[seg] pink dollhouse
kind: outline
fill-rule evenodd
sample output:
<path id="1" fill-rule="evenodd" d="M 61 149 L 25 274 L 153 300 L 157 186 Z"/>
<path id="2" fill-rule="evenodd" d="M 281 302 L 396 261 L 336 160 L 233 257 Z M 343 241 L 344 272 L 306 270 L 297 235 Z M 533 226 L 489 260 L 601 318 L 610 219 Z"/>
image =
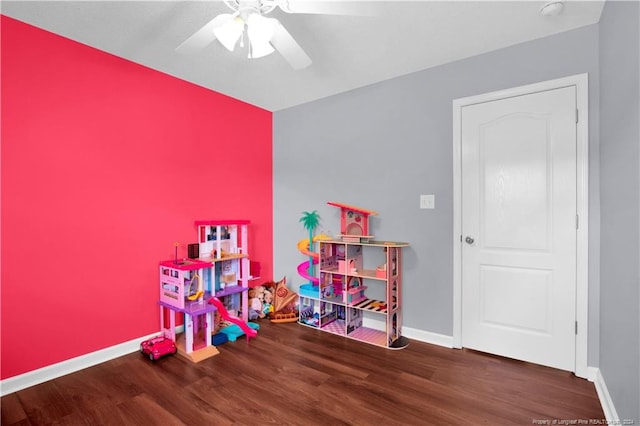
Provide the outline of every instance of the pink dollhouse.
<path id="1" fill-rule="evenodd" d="M 234 340 L 238 336 L 245 334 L 249 337 L 255 337 L 258 324 L 247 324 L 248 301 L 247 296 L 250 263 L 247 252 L 248 242 L 248 221 L 244 220 L 228 221 L 203 220 L 194 222 L 197 232 L 197 244 L 189 244 L 189 258 L 178 259 L 177 250 L 175 259 L 160 262 L 160 317 L 162 334 L 175 341 L 178 348 L 178 354 L 194 362 L 198 362 L 220 353 L 212 343 L 212 336 L 215 332 L 215 312 L 228 324 L 219 330 L 228 336 L 228 340 Z M 184 333 L 176 337 L 176 317 L 184 315 Z"/>
<path id="2" fill-rule="evenodd" d="M 218 350 L 211 343 L 213 315 L 217 308 L 207 302 L 202 283 L 203 274 L 212 267 L 212 263 L 193 259 L 187 259 L 179 260 L 175 259 L 160 262 L 160 319 L 162 334 L 176 342 L 179 354 L 195 362 L 218 354 Z M 177 315 L 184 315 L 184 328 L 183 339 L 177 339 L 176 332 L 176 319 Z"/>
<path id="3" fill-rule="evenodd" d="M 342 240 L 348 242 L 366 242 L 374 237 L 369 233 L 369 215 L 377 215 L 377 212 L 342 203 L 334 202 L 328 202 L 327 204 L 340 208 L 340 229 Z"/>

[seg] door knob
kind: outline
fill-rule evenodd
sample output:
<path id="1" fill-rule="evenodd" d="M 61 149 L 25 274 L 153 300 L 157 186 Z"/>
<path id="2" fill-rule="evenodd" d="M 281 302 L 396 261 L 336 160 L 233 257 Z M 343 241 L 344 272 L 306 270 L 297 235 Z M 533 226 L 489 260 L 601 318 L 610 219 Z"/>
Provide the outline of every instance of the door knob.
<path id="1" fill-rule="evenodd" d="M 474 239 L 472 237 L 468 236 L 465 238 L 465 242 L 469 244 L 473 244 L 474 243 Z"/>

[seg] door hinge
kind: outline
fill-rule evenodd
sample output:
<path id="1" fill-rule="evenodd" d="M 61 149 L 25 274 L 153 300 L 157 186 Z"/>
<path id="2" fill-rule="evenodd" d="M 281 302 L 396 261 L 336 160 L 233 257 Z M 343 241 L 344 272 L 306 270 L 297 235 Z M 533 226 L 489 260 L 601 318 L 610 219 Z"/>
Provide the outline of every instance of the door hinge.
<path id="1" fill-rule="evenodd" d="M 575 111 L 575 122 L 578 123 L 579 121 L 579 111 L 577 108 Z"/>
<path id="2" fill-rule="evenodd" d="M 579 322 L 575 321 L 575 334 L 578 335 L 578 323 Z"/>
<path id="3" fill-rule="evenodd" d="M 576 215 L 576 229 L 579 229 L 579 215 Z"/>

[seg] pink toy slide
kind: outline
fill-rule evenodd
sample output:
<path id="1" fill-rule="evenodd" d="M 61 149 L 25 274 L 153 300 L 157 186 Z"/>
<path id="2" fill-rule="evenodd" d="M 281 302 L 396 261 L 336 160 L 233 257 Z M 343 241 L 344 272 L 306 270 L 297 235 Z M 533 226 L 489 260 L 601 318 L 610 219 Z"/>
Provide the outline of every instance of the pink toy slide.
<path id="1" fill-rule="evenodd" d="M 216 297 L 212 297 L 209 299 L 209 303 L 215 306 L 222 318 L 225 320 L 235 324 L 247 335 L 247 342 L 250 337 L 257 337 L 257 331 L 249 326 L 243 321 L 239 318 L 235 316 L 229 314 L 223 303 Z"/>
<path id="2" fill-rule="evenodd" d="M 319 255 L 318 253 L 309 251 L 309 239 L 303 239 L 298 242 L 297 245 L 298 250 L 304 255 L 308 256 L 313 259 L 313 263 L 314 265 L 318 264 Z M 314 284 L 319 284 L 319 279 L 310 275 L 309 273 L 310 267 L 310 261 L 306 261 L 298 265 L 297 269 L 299 274 L 305 279 Z M 331 239 L 328 235 L 321 234 L 313 237 L 313 241 L 325 240 L 329 240 Z"/>
<path id="3" fill-rule="evenodd" d="M 305 279 L 315 284 L 319 284 L 319 279 L 310 275 L 309 274 L 309 260 L 298 265 L 298 274 L 302 276 Z M 318 259 L 314 259 L 313 263 L 314 265 L 318 264 Z"/>

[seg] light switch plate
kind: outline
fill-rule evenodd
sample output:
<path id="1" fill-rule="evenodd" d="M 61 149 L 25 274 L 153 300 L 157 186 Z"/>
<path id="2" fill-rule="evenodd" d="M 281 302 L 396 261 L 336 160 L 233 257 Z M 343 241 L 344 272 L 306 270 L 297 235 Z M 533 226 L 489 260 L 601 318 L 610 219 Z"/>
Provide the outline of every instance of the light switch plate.
<path id="1" fill-rule="evenodd" d="M 420 208 L 423 209 L 434 209 L 435 207 L 435 196 L 432 194 L 429 194 L 425 195 L 420 195 Z"/>

